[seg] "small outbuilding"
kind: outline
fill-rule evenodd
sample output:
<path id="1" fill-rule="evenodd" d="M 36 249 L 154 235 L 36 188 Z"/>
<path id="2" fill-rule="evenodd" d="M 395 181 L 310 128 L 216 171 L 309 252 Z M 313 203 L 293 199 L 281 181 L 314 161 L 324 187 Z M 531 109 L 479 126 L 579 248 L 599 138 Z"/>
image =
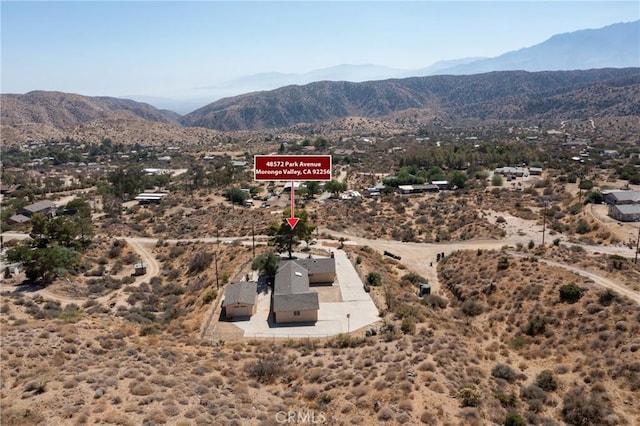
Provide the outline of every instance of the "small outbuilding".
<path id="1" fill-rule="evenodd" d="M 145 275 L 147 271 L 147 267 L 146 263 L 141 263 L 143 262 L 134 264 L 134 275 L 137 276 Z"/>
<path id="2" fill-rule="evenodd" d="M 225 310 L 226 317 L 230 319 L 241 317 L 249 317 L 256 313 L 257 283 L 253 281 L 242 281 L 228 285 L 224 294 L 223 307 Z"/>
<path id="3" fill-rule="evenodd" d="M 430 284 L 426 283 L 421 283 L 419 286 L 419 291 L 418 295 L 419 297 L 423 297 L 431 294 L 431 288 Z"/>

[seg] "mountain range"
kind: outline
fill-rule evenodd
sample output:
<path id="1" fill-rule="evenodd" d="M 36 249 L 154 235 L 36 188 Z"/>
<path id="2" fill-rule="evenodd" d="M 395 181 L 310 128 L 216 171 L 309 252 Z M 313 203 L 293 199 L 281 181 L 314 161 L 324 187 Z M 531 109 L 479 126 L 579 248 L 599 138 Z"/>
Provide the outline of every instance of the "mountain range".
<path id="1" fill-rule="evenodd" d="M 36 91 L 25 94 L 1 94 L 1 119 L 4 139 L 9 126 L 14 135 L 20 126 L 66 129 L 100 121 L 118 122 L 120 127 L 127 123 L 155 123 L 165 128 L 186 126 L 222 130 L 258 130 L 292 126 L 298 123 L 313 123 L 336 120 L 354 116 L 380 118 L 408 110 L 420 110 L 452 119 L 533 119 L 640 115 L 640 20 L 632 23 L 615 24 L 598 30 L 586 30 L 555 36 L 541 44 L 492 58 L 472 58 L 442 62 L 414 73 L 428 76 L 405 76 L 405 71 L 373 66 L 342 66 L 317 71 L 304 76 L 273 74 L 260 75 L 260 79 L 279 85 L 288 78 L 303 82 L 305 78 L 320 80 L 300 85 L 288 85 L 272 90 L 247 93 L 217 100 L 183 116 L 171 111 L 161 110 L 146 103 L 117 98 L 93 97 L 57 92 Z M 362 82 L 332 81 L 332 76 L 348 74 L 353 81 L 365 78 Z M 540 69 L 561 69 L 566 67 L 590 69 L 566 71 L 540 71 Z M 386 73 L 399 73 L 399 78 L 381 78 Z M 508 68 L 523 68 L 517 71 L 494 71 Z M 247 77 L 243 84 L 253 81 Z"/>
<path id="2" fill-rule="evenodd" d="M 290 85 L 302 85 L 318 81 L 343 81 L 356 82 L 437 75 L 465 75 L 508 70 L 539 71 L 570 70 L 609 68 L 640 67 L 640 21 L 613 24 L 599 29 L 588 29 L 556 35 L 541 43 L 509 52 L 493 58 L 473 57 L 441 61 L 424 68 L 410 70 L 387 67 L 373 64 L 343 64 L 299 74 L 271 72 L 244 76 L 230 81 L 207 87 L 198 87 L 193 91 L 198 94 L 191 99 L 178 102 L 167 99 L 138 98 L 155 105 L 185 113 L 214 100 L 256 91 L 270 90 Z"/>

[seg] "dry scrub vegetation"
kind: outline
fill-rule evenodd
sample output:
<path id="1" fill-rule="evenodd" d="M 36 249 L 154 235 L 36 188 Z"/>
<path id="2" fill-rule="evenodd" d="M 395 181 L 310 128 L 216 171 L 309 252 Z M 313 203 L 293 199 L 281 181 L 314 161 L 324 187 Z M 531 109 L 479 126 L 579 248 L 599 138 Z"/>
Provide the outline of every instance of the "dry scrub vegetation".
<path id="1" fill-rule="evenodd" d="M 376 336 L 365 337 L 360 333 L 323 340 L 213 342 L 199 339 L 196 324 L 202 320 L 205 290 L 212 287 L 205 246 L 161 246 L 156 253 L 162 264 L 162 279 L 129 294 L 136 302 L 120 317 L 83 307 L 61 310 L 59 314 L 38 319 L 27 308 L 32 303 L 43 309 L 48 302 L 33 300 L 28 294 L 16 298 L 2 297 L 2 424 L 277 424 L 276 413 L 292 411 L 322 413 L 332 424 L 502 424 L 507 418 L 524 419 L 533 424 L 631 424 L 640 414 L 639 307 L 613 293 L 600 290 L 574 274 L 536 262 L 533 256 L 520 259 L 495 251 L 455 252 L 438 265 L 443 292 L 418 300 L 415 284 L 422 278 L 403 269 L 402 265 L 365 247 L 349 249 L 364 273 L 379 271 L 383 285 L 372 290 L 385 314 Z M 132 307 L 163 306 L 176 298 L 176 317 L 166 318 L 166 309 L 155 312 L 163 319 L 150 324 L 137 320 Z M 225 265 L 241 263 L 242 246 L 239 253 L 225 253 Z M 176 269 L 184 279 L 172 282 L 168 276 Z"/>

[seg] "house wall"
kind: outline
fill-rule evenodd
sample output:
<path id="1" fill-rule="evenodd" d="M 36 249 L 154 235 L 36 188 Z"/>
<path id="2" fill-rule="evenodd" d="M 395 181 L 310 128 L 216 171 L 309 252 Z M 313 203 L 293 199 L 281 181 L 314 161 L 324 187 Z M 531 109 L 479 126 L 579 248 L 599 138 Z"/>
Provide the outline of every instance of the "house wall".
<path id="1" fill-rule="evenodd" d="M 275 314 L 276 323 L 285 323 L 308 322 L 316 322 L 318 319 L 318 310 L 301 310 L 299 316 L 295 316 L 293 311 L 289 311 L 277 312 Z"/>
<path id="2" fill-rule="evenodd" d="M 252 316 L 256 310 L 256 306 L 254 303 L 253 305 L 236 303 L 225 307 L 226 313 L 227 318 Z"/>
<path id="3" fill-rule="evenodd" d="M 322 273 L 314 274 L 309 276 L 309 282 L 310 284 L 321 283 L 331 283 L 335 281 L 335 274 L 331 272 L 325 272 L 327 273 Z"/>
<path id="4" fill-rule="evenodd" d="M 614 205 L 610 205 L 608 211 L 608 215 L 612 218 L 620 221 L 627 222 L 640 221 L 640 212 L 636 213 L 626 214 L 621 213 Z"/>

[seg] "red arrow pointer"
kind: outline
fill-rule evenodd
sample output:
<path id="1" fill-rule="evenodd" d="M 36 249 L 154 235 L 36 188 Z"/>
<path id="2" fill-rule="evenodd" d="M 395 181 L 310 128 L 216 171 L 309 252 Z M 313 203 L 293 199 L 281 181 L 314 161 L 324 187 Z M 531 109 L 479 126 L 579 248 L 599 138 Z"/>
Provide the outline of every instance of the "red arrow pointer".
<path id="1" fill-rule="evenodd" d="M 291 215 L 290 217 L 286 219 L 288 223 L 292 230 L 293 230 L 299 221 L 299 220 L 300 219 L 295 217 L 295 203 L 294 198 L 295 188 L 294 181 L 292 181 L 291 184 L 291 190 L 290 194 L 291 204 Z"/>

